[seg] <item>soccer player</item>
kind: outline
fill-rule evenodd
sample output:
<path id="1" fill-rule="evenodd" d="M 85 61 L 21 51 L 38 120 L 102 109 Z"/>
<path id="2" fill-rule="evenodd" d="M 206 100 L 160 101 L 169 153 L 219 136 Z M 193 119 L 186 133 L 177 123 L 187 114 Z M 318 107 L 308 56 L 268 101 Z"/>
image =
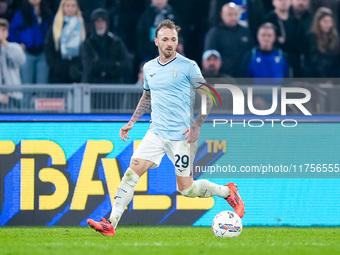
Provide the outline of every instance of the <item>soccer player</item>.
<path id="1" fill-rule="evenodd" d="M 141 143 L 133 154 L 129 168 L 127 169 L 117 190 L 111 214 L 108 221 L 103 218 L 100 223 L 88 218 L 89 226 L 104 235 L 114 235 L 119 221 L 126 207 L 132 199 L 135 187 L 140 177 L 150 168 L 158 167 L 165 153 L 174 164 L 178 190 L 183 195 L 189 197 L 205 197 L 218 196 L 226 199 L 240 217 L 244 216 L 244 204 L 238 193 L 235 183 L 229 183 L 225 185 L 218 185 L 206 180 L 194 180 L 190 170 L 193 165 L 193 161 L 197 148 L 197 141 L 201 127 L 207 115 L 199 114 L 195 121 L 191 118 L 190 108 L 194 106 L 190 96 L 194 94 L 194 90 L 201 86 L 204 90 L 209 89 L 198 82 L 192 82 L 197 79 L 204 81 L 200 70 L 195 62 L 184 57 L 175 51 L 178 41 L 178 33 L 180 29 L 170 20 L 165 20 L 157 26 L 155 42 L 160 56 L 144 64 L 144 92 L 131 119 L 120 131 L 120 138 L 124 141 L 129 138 L 128 134 L 138 120 L 151 107 L 151 125 Z M 207 97 L 207 112 L 211 110 L 212 104 L 211 97 Z M 200 89 L 196 91 L 202 95 L 205 91 Z M 181 161 L 183 164 L 176 163 Z"/>

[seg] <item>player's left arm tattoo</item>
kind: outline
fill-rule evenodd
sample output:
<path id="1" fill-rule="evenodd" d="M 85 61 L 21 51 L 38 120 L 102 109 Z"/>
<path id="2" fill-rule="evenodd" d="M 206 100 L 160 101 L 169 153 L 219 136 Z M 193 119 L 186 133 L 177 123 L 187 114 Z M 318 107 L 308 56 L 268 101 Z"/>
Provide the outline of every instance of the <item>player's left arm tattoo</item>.
<path id="1" fill-rule="evenodd" d="M 213 105 L 213 101 L 211 97 L 209 96 L 207 96 L 206 99 L 206 115 L 204 115 L 201 113 L 199 113 L 195 121 L 194 128 L 200 128 L 209 114 L 211 110 Z M 206 92 L 202 90 L 198 90 L 198 93 L 202 96 L 204 94 L 206 94 Z M 205 86 L 202 86 L 203 89 L 208 90 L 210 89 Z"/>

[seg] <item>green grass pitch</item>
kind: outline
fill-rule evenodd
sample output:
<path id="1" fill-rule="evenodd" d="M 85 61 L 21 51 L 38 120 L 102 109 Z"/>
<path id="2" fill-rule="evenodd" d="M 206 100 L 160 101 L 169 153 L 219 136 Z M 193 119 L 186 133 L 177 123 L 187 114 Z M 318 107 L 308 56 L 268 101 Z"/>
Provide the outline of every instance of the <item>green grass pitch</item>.
<path id="1" fill-rule="evenodd" d="M 209 227 L 163 227 L 121 226 L 114 237 L 103 236 L 89 228 L 77 227 L 0 227 L 0 254 L 59 254 L 63 255 L 76 254 L 121 254 L 125 255 L 132 254 L 145 254 L 149 255 L 156 254 L 164 255 L 171 254 L 211 254 L 215 255 L 220 254 L 226 255 L 235 254 L 307 254 L 340 254 L 340 228 L 318 228 L 256 227 L 246 227 L 238 238 L 216 238 Z"/>

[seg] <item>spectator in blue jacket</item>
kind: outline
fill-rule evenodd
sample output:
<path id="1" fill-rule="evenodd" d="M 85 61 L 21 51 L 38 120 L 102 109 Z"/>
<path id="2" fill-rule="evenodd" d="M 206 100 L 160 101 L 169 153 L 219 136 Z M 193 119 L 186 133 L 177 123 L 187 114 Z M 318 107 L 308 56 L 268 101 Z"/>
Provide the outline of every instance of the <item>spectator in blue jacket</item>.
<path id="1" fill-rule="evenodd" d="M 274 46 L 276 39 L 275 26 L 271 23 L 268 22 L 261 25 L 257 34 L 257 38 L 259 45 L 246 54 L 241 68 L 243 72 L 243 77 L 254 78 L 254 85 L 264 85 L 279 86 L 283 84 L 283 78 L 290 76 L 287 62 L 282 50 L 277 48 Z M 254 106 L 258 109 L 267 109 L 271 104 L 272 95 L 254 96 Z M 262 79 L 264 78 L 272 78 L 270 79 Z"/>
<path id="2" fill-rule="evenodd" d="M 9 41 L 19 43 L 25 52 L 26 56 L 26 63 L 21 68 L 22 82 L 30 84 L 37 83 L 48 83 L 48 68 L 43 50 L 44 48 L 44 43 L 46 34 L 52 22 L 52 16 L 47 6 L 46 0 L 24 0 L 21 9 L 15 13 L 15 15 L 10 24 L 9 33 Z"/>
<path id="3" fill-rule="evenodd" d="M 268 22 L 261 25 L 258 31 L 257 37 L 259 44 L 246 54 L 242 65 L 243 77 L 254 78 L 281 78 L 288 77 L 289 73 L 287 64 L 286 59 L 281 49 L 274 47 L 274 44 L 276 39 L 275 28 L 273 24 Z"/>

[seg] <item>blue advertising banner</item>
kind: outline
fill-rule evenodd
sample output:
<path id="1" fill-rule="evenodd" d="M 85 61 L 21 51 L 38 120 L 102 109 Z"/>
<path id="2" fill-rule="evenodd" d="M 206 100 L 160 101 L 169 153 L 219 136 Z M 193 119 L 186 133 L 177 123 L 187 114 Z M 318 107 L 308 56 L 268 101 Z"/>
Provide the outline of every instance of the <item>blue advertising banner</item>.
<path id="1" fill-rule="evenodd" d="M 136 124 L 129 134 L 131 138 L 126 144 L 118 136 L 119 130 L 126 122 L 83 121 L 79 122 L 65 121 L 53 121 L 21 122 L 10 121 L 0 123 L 0 226 L 23 225 L 86 225 L 86 219 L 105 217 L 110 213 L 112 201 L 122 176 L 129 165 L 132 154 L 139 144 L 149 127 L 149 123 L 143 122 Z M 338 198 L 340 179 L 339 167 L 340 135 L 340 123 L 299 123 L 295 128 L 289 128 L 279 125 L 273 127 L 269 122 L 258 128 L 247 125 L 214 125 L 210 122 L 204 124 L 198 143 L 199 147 L 194 166 L 194 178 L 205 178 L 220 184 L 236 182 L 246 206 L 246 214 L 242 220 L 244 225 L 281 225 L 304 226 L 317 225 L 340 226 L 340 203 Z M 185 198 L 176 191 L 175 171 L 169 159 L 165 156 L 159 168 L 151 169 L 140 180 L 137 186 L 134 198 L 121 219 L 122 223 L 210 226 L 213 218 L 218 212 L 232 209 L 223 198 Z"/>

